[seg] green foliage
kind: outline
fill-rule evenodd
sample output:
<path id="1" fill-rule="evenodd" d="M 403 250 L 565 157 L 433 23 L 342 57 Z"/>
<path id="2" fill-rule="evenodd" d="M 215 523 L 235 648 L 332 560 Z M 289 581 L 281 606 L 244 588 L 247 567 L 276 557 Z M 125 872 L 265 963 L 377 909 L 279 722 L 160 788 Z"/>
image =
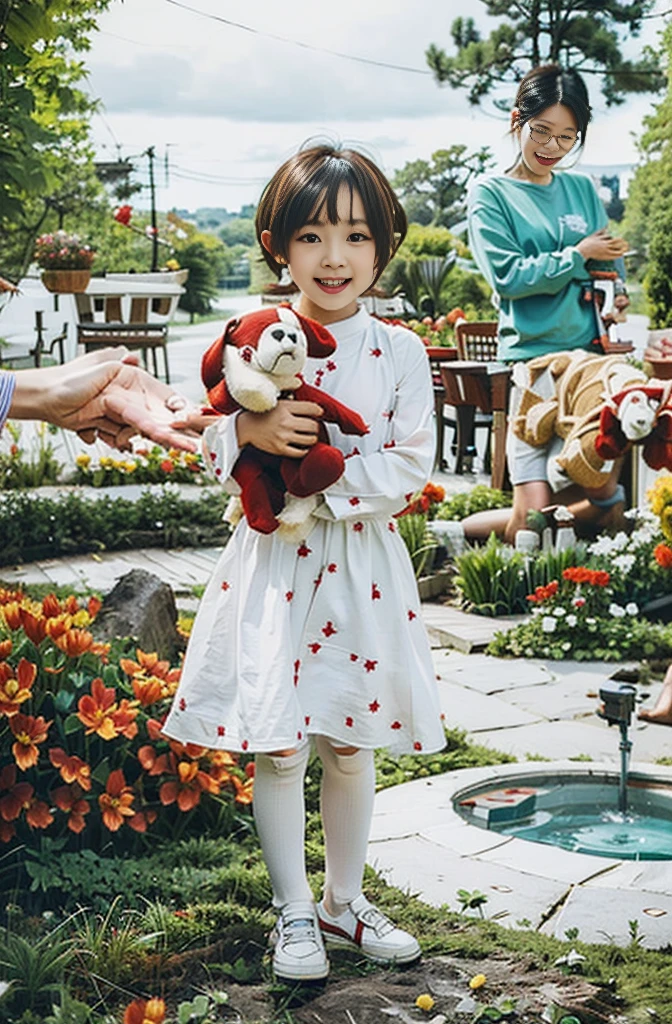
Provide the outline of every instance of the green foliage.
<path id="1" fill-rule="evenodd" d="M 442 520 L 461 520 L 474 513 L 494 509 L 512 507 L 512 498 L 511 494 L 479 484 L 470 491 L 462 492 L 452 496 L 437 506 L 434 518 Z"/>
<path id="2" fill-rule="evenodd" d="M 398 532 L 406 544 L 417 579 L 421 576 L 428 562 L 430 556 L 435 551 L 438 544 L 437 540 L 428 528 L 426 515 L 418 513 L 413 513 L 399 516 L 396 521 Z"/>
<path id="3" fill-rule="evenodd" d="M 448 148 L 435 151 L 429 160 L 416 160 L 408 163 L 393 176 L 392 183 L 404 204 L 412 203 L 411 211 L 421 224 L 449 227 L 464 219 L 466 208 L 466 194 L 469 181 L 489 169 L 494 162 L 489 149 L 484 147 L 473 153 L 468 153 L 465 145 L 454 144 Z"/>
<path id="4" fill-rule="evenodd" d="M 220 229 L 218 233 L 221 240 L 228 246 L 242 245 L 248 247 L 253 245 L 256 241 L 255 223 L 253 218 L 246 218 L 238 217 L 227 221 Z"/>
<path id="5" fill-rule="evenodd" d="M 500 23 L 483 39 L 472 18 L 454 20 L 451 28 L 452 40 L 458 54 L 452 56 L 433 43 L 427 48 L 426 57 L 438 83 L 447 83 L 454 87 L 469 87 L 469 102 L 476 105 L 500 82 L 515 83 L 531 67 L 555 61 L 567 67 L 599 69 L 603 74 L 602 91 L 609 105 L 623 102 L 625 94 L 660 90 L 665 83 L 656 55 L 647 47 L 637 61 L 626 60 L 621 53 L 622 42 L 640 31 L 643 19 L 654 6 L 654 0 L 646 0 L 624 4 L 618 0 L 596 3 L 592 1 L 559 3 L 555 0 L 523 0 L 513 5 L 504 0 L 481 0 L 488 16 L 508 19 Z"/>
<path id="6" fill-rule="evenodd" d="M 197 544 L 224 544 L 228 537 L 228 526 L 221 521 L 229 498 L 218 488 L 211 494 L 210 489 L 196 500 L 182 499 L 178 489 L 169 484 L 159 489 L 145 490 L 137 500 L 122 498 L 87 498 L 74 491 L 57 498 L 46 498 L 20 492 L 0 494 L 0 564 L 18 563 L 36 557 L 51 557 L 85 551 L 119 550 L 144 546 L 177 547 Z"/>
<path id="7" fill-rule="evenodd" d="M 0 67 L 0 221 L 3 225 L 3 250 L 8 226 L 20 237 L 13 240 L 16 262 L 2 261 L 6 271 L 20 273 L 32 256 L 32 245 L 51 207 L 61 216 L 81 194 L 81 188 L 70 194 L 63 186 L 75 167 L 90 166 L 92 158 L 88 146 L 88 119 L 95 104 L 78 86 L 87 72 L 77 53 L 88 48 L 90 35 L 96 28 L 95 15 L 109 7 L 109 0 L 23 0 L 20 4 L 4 4 L 2 17 L 3 51 Z"/>
<path id="8" fill-rule="evenodd" d="M 12 443 L 8 452 L 0 454 L 0 490 L 6 490 L 55 484 L 58 480 L 62 466 L 55 457 L 52 442 L 48 439 L 58 429 L 43 423 L 35 427 L 34 442 L 28 452 L 20 445 L 22 430 L 19 424 L 9 420 L 4 427 L 12 439 Z"/>
<path id="9" fill-rule="evenodd" d="M 189 276 L 184 286 L 185 291 L 179 300 L 179 307 L 192 314 L 192 323 L 194 314 L 203 314 L 211 311 L 211 303 L 218 293 L 219 273 L 212 246 L 205 241 L 204 236 L 180 246 L 177 255 L 181 267 L 189 269 Z"/>
<path id="10" fill-rule="evenodd" d="M 648 264 L 644 280 L 644 288 L 649 303 L 650 323 L 651 328 L 667 328 L 670 324 L 672 305 L 672 214 L 667 211 L 657 219 L 651 232 L 648 251 Z"/>
<path id="11" fill-rule="evenodd" d="M 527 555 L 517 551 L 491 534 L 485 546 L 472 548 L 455 559 L 460 575 L 454 580 L 461 594 L 463 606 L 477 614 L 493 616 L 519 614 L 529 611 L 527 597 L 537 587 L 542 586 L 559 577 L 564 569 L 577 563 L 583 553 L 583 549 L 570 549 L 560 552 L 550 551 Z"/>
<path id="12" fill-rule="evenodd" d="M 468 741 L 464 730 L 454 729 L 446 729 L 446 747 L 440 752 L 430 756 L 402 755 L 391 756 L 385 751 L 377 751 L 375 756 L 377 789 L 383 789 L 419 778 L 426 778 L 461 769 L 511 762 L 515 759 L 511 756 Z"/>
<path id="13" fill-rule="evenodd" d="M 477 910 L 481 918 L 484 916 L 483 907 L 488 900 L 488 896 L 477 889 L 471 891 L 464 889 L 458 889 L 456 893 L 460 907 L 461 913 L 466 913 L 467 910 Z"/>
<path id="14" fill-rule="evenodd" d="M 12 983 L 8 996 L 9 1005 L 18 1009 L 39 1011 L 50 1007 L 52 999 L 61 989 L 65 971 L 74 958 L 73 941 L 64 934 L 63 924 L 37 938 L 19 935 L 6 928 L 2 930 L 2 940 L 0 954 L 0 974 L 2 980 Z"/>

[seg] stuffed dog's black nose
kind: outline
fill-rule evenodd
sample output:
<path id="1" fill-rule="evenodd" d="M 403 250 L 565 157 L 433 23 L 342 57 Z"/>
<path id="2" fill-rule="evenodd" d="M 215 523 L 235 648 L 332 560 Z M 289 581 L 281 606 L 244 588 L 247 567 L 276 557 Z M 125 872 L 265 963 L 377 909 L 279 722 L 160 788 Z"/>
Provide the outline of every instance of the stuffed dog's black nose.
<path id="1" fill-rule="evenodd" d="M 297 341 L 297 337 L 296 333 L 292 332 L 288 332 L 288 337 L 292 342 L 296 343 Z"/>
<path id="2" fill-rule="evenodd" d="M 285 332 L 281 327 L 272 331 L 271 335 L 275 340 L 280 341 L 285 337 Z"/>

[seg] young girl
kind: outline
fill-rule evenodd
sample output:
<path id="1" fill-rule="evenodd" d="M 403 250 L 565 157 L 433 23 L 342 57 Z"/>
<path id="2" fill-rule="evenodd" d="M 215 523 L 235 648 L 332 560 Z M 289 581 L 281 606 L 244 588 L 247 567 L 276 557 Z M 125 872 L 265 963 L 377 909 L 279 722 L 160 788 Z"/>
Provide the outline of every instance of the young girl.
<path id="1" fill-rule="evenodd" d="M 587 349 L 604 333 L 595 304 L 590 297 L 591 281 L 587 261 L 615 261 L 627 251 L 627 241 L 612 237 L 606 228 L 607 214 L 589 177 L 562 169 L 569 154 L 574 159 L 584 145 L 591 114 L 587 91 L 579 74 L 554 64 L 534 68 L 521 80 L 511 118 L 511 130 L 519 146 L 515 164 L 504 173 L 482 181 L 472 191 L 469 203 L 469 239 L 475 260 L 499 298 L 499 358 L 517 363 L 558 350 Z M 508 513 L 471 517 L 463 523 L 468 536 L 479 536 L 506 527 L 506 538 L 512 542 L 517 530 L 525 526 L 528 511 L 548 505 L 552 499 L 545 466 L 550 450 L 529 446 L 509 432 L 507 458 L 514 495 L 513 511 L 507 524 Z M 589 518 L 604 518 L 624 500 L 623 488 L 618 484 L 619 462 L 606 485 L 592 492 L 585 492 L 589 500 L 577 512 Z M 517 408 L 525 367 L 514 368 L 513 411 Z M 628 304 L 625 295 L 617 301 L 621 308 Z"/>
<path id="2" fill-rule="evenodd" d="M 429 365 L 422 343 L 407 329 L 388 326 L 370 317 L 357 299 L 377 280 L 406 234 L 406 217 L 389 183 L 371 161 L 358 152 L 321 146 L 301 151 L 278 170 L 263 194 L 257 213 L 257 232 L 267 264 L 277 273 L 287 265 L 300 293 L 297 310 L 327 326 L 339 345 L 331 360 L 308 360 L 305 378 L 358 411 L 370 427 L 366 437 L 349 437 L 329 424 L 330 441 L 346 453 L 345 475 L 322 497 L 305 538 L 298 544 L 255 532 L 242 520 L 224 551 L 195 620 L 178 693 L 163 731 L 183 742 L 256 753 L 254 815 L 279 917 L 272 935 L 274 973 L 288 979 L 322 979 L 329 970 L 323 941 L 354 947 L 373 960 L 403 963 L 418 958 L 419 944 L 368 902 L 361 889 L 374 794 L 374 747 L 385 747 L 396 752 L 434 752 L 444 745 L 434 673 L 412 569 L 393 517 L 428 479 L 433 460 L 432 393 Z M 227 477 L 244 445 L 299 459 L 315 441 L 321 408 L 312 403 L 281 400 L 272 412 L 223 416 L 203 432 L 205 449 Z M 304 853 L 304 779 L 311 738 L 323 763 L 321 805 L 326 845 L 325 895 L 316 909 L 307 880 Z"/>

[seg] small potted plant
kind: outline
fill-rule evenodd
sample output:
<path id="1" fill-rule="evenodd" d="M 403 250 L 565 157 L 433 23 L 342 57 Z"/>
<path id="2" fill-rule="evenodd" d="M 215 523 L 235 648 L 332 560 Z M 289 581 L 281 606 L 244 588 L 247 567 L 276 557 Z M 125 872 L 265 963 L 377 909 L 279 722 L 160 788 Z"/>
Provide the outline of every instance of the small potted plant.
<path id="1" fill-rule="evenodd" d="M 83 243 L 79 236 L 60 230 L 39 236 L 36 241 L 35 260 L 42 269 L 42 280 L 48 291 L 62 293 L 81 293 L 85 291 L 89 283 L 91 275 L 91 266 L 95 257 L 95 250 L 87 244 Z"/>

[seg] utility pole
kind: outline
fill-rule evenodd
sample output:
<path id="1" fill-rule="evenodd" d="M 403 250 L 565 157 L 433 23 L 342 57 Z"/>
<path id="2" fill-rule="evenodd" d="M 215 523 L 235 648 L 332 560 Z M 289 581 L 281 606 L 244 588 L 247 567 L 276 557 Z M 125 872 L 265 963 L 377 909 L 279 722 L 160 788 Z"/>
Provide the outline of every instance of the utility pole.
<path id="1" fill-rule="evenodd" d="M 152 260 L 151 271 L 158 271 L 158 233 L 156 211 L 156 192 L 154 174 L 154 168 L 155 150 L 154 146 L 149 146 L 146 152 L 149 160 L 149 178 L 151 213 L 152 243 Z"/>

